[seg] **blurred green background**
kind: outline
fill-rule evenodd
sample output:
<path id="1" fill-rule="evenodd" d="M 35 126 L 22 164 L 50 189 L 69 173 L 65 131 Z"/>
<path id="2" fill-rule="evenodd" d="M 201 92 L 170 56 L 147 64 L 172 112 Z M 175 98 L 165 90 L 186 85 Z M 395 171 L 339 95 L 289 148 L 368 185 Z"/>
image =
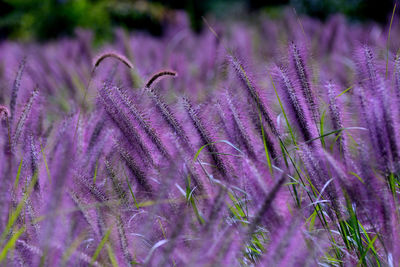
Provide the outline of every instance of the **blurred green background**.
<path id="1" fill-rule="evenodd" d="M 202 28 L 202 21 L 201 17 L 207 14 L 212 14 L 216 17 L 228 17 L 234 11 L 246 14 L 253 12 L 263 12 L 276 15 L 287 5 L 296 8 L 297 12 L 309 15 L 323 20 L 335 13 L 343 13 L 352 20 L 374 20 L 385 24 L 394 5 L 394 0 L 268 0 L 264 1 L 248 0 L 189 0 L 185 1 L 171 0 L 161 1 L 125 0 L 0 0 L 0 39 L 15 39 L 24 41 L 35 40 L 43 41 L 67 35 L 72 35 L 77 27 L 94 30 L 97 42 L 108 40 L 112 35 L 112 29 L 116 26 L 128 29 L 143 29 L 155 35 L 161 35 L 163 31 L 163 25 L 167 17 L 176 10 L 185 10 L 189 16 L 192 28 L 199 32 Z"/>

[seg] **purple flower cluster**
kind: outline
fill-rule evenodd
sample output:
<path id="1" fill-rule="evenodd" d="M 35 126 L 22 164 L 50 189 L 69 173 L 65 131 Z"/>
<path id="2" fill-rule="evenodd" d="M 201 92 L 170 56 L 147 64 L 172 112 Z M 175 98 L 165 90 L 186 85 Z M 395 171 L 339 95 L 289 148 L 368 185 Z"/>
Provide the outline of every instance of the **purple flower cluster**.
<path id="1" fill-rule="evenodd" d="M 176 17 L 176 25 L 167 26 L 165 37 L 156 38 L 140 33 L 129 34 L 117 29 L 115 41 L 99 51 L 91 51 L 91 33 L 79 32 L 75 39 L 64 39 L 45 44 L 22 44 L 5 41 L 0 46 L 0 266 L 281 266 L 398 266 L 400 262 L 399 210 L 400 164 L 399 136 L 400 108 L 400 56 L 394 52 L 400 44 L 400 36 L 387 37 L 389 29 L 374 25 L 351 25 L 338 15 L 323 23 L 307 18 L 297 19 L 289 10 L 281 20 L 257 17 L 257 23 L 222 23 L 200 34 L 191 33 L 186 19 Z M 392 33 L 400 30 L 394 23 Z"/>

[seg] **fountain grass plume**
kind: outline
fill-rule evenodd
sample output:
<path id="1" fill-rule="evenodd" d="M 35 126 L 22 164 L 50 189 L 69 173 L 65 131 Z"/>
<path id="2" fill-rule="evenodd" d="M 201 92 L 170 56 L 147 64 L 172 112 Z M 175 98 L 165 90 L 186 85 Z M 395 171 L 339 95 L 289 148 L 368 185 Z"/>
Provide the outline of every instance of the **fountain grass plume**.
<path id="1" fill-rule="evenodd" d="M 116 88 L 116 89 L 120 96 L 123 103 L 129 110 L 130 114 L 132 114 L 134 118 L 140 126 L 146 133 L 149 137 L 151 141 L 155 144 L 160 153 L 169 160 L 171 159 L 171 156 L 162 140 L 161 141 L 160 135 L 150 124 L 142 112 L 140 112 L 136 106 L 130 98 L 127 93 L 122 90 L 121 88 L 117 87 Z"/>
<path id="2" fill-rule="evenodd" d="M 279 154 L 277 146 L 276 137 L 273 133 L 269 132 L 266 127 L 267 127 L 263 122 L 256 110 L 251 110 L 249 111 L 250 115 L 250 120 L 254 126 L 254 128 L 258 134 L 259 138 L 261 138 L 264 143 L 265 141 L 265 145 L 272 159 L 275 159 L 276 163 L 278 162 L 277 159 L 278 161 Z M 278 141 L 280 142 L 283 140 L 281 139 Z"/>
<path id="3" fill-rule="evenodd" d="M 193 107 L 189 99 L 183 96 L 183 103 L 186 110 L 192 122 L 202 141 L 203 145 L 207 145 L 207 148 L 211 154 L 213 160 L 216 165 L 219 172 L 227 179 L 228 170 L 226 165 L 222 159 L 218 150 L 214 143 L 215 140 L 212 139 L 210 134 L 205 123 L 203 122 L 198 113 Z"/>
<path id="4" fill-rule="evenodd" d="M 386 85 L 376 65 L 374 53 L 369 46 L 365 45 L 357 50 L 357 71 L 360 79 L 362 79 L 358 92 L 360 99 L 360 105 L 362 113 L 368 125 L 366 125 L 370 132 L 371 142 L 375 151 L 379 153 L 380 167 L 389 172 L 393 172 L 393 169 L 399 167 L 399 156 L 398 152 L 397 135 L 391 109 L 391 91 L 386 89 Z M 396 74 L 396 65 L 395 67 L 395 76 Z"/>
<path id="5" fill-rule="evenodd" d="M 277 194 L 283 185 L 287 178 L 285 173 L 283 173 L 279 179 L 273 186 L 269 193 L 267 195 L 260 209 L 258 210 L 256 215 L 251 223 L 249 227 L 248 234 L 249 236 L 253 235 L 258 225 L 260 224 L 264 217 L 267 211 L 270 209 L 273 202 L 277 195 Z"/>
<path id="6" fill-rule="evenodd" d="M 34 101 L 38 95 L 38 90 L 36 87 L 32 92 L 30 97 L 25 105 L 21 115 L 17 123 L 15 130 L 13 134 L 12 139 L 11 149 L 15 149 L 15 147 L 19 141 L 19 139 L 22 133 L 27 119 L 30 114 Z"/>
<path id="7" fill-rule="evenodd" d="M 343 121 L 343 109 L 341 101 L 337 96 L 338 94 L 336 86 L 333 82 L 329 81 L 326 85 L 328 95 L 328 99 L 329 111 L 332 123 L 333 130 L 338 131 L 344 128 Z M 347 137 L 345 132 L 338 132 L 334 134 L 338 139 L 338 146 L 339 150 L 343 155 L 344 162 L 346 167 L 350 167 L 351 160 L 349 152 L 348 143 Z"/>
<path id="8" fill-rule="evenodd" d="M 239 137 L 247 151 L 250 157 L 251 157 L 255 159 L 256 157 L 255 151 L 251 140 L 249 135 L 246 130 L 246 126 L 243 124 L 239 111 L 234 103 L 234 98 L 231 91 L 227 90 L 226 93 L 226 98 L 230 112 L 231 112 L 233 118 L 234 124 L 236 127 Z"/>
<path id="9" fill-rule="evenodd" d="M 394 66 L 394 71 L 395 89 L 395 94 L 397 98 L 397 104 L 400 103 L 400 54 L 398 54 L 395 59 Z M 400 106 L 399 104 L 398 113 L 399 115 L 400 113 Z"/>
<path id="10" fill-rule="evenodd" d="M 104 59 L 109 58 L 113 58 L 121 62 L 129 68 L 132 69 L 134 68 L 132 63 L 124 56 L 116 52 L 106 52 L 101 54 L 95 58 L 88 82 L 86 87 L 85 87 L 83 100 L 82 101 L 82 105 L 83 107 L 86 103 L 87 93 L 90 87 L 92 79 L 93 79 L 95 72 L 95 71 L 100 64 Z M 75 139 L 80 121 L 81 117 L 81 112 L 79 109 L 78 120 L 77 118 L 77 123 L 74 135 L 74 139 Z"/>
<path id="11" fill-rule="evenodd" d="M 156 107 L 157 110 L 161 115 L 164 120 L 169 126 L 172 131 L 179 137 L 179 142 L 181 142 L 187 152 L 192 153 L 193 149 L 190 142 L 188 137 L 184 129 L 168 105 L 164 100 L 154 88 L 154 82 L 148 82 L 145 84 L 150 84 L 150 87 L 145 87 L 145 91 L 146 91 Z M 167 75 L 161 75 L 160 78 Z M 157 77 L 154 81 L 158 81 Z"/>
<path id="12" fill-rule="evenodd" d="M 96 200 L 97 201 L 101 203 L 106 203 L 110 200 L 109 199 L 108 195 L 100 188 L 90 180 L 86 177 L 81 175 L 76 175 L 74 178 L 75 183 L 81 185 L 80 189 L 86 189 Z"/>
<path id="13" fill-rule="evenodd" d="M 105 52 L 97 56 L 94 60 L 93 67 L 94 65 L 92 73 L 96 68 L 97 68 L 104 59 L 109 58 L 113 58 L 121 62 L 127 66 L 128 68 L 133 69 L 134 67 L 132 63 L 124 56 L 116 52 L 112 51 L 108 52 Z"/>
<path id="14" fill-rule="evenodd" d="M 10 112 L 8 108 L 6 106 L 0 105 L 0 119 L 5 119 L 9 118 L 10 114 Z"/>
<path id="15" fill-rule="evenodd" d="M 147 88 L 151 88 L 153 84 L 157 82 L 162 78 L 166 76 L 170 76 L 175 77 L 178 75 L 177 72 L 170 70 L 162 70 L 164 71 L 160 71 L 152 75 L 152 76 L 146 83 L 145 87 Z"/>
<path id="16" fill-rule="evenodd" d="M 8 141 L 10 147 L 11 145 L 11 135 L 10 122 L 9 118 L 10 116 L 10 112 L 8 108 L 6 106 L 0 105 L 0 120 L 4 120 L 6 124 L 7 129 Z"/>
<path id="17" fill-rule="evenodd" d="M 121 157 L 125 162 L 128 168 L 136 180 L 141 189 L 148 195 L 150 196 L 153 194 L 154 190 L 151 185 L 148 181 L 145 171 L 144 172 L 136 161 L 121 145 L 117 145 L 117 150 L 118 150 Z"/>
<path id="18" fill-rule="evenodd" d="M 294 42 L 290 46 L 290 56 L 296 76 L 296 80 L 297 80 L 299 84 L 306 103 L 312 115 L 315 124 L 319 123 L 319 109 L 317 101 L 313 91 L 311 87 L 311 83 L 309 79 L 309 76 L 305 62 L 305 58 L 304 54 Z"/>
<path id="19" fill-rule="evenodd" d="M 284 99 L 288 108 L 289 114 L 291 117 L 293 122 L 296 123 L 303 138 L 306 141 L 314 139 L 317 135 L 316 131 L 314 128 L 314 124 L 310 123 L 311 119 L 308 114 L 308 109 L 304 106 L 304 102 L 301 93 L 297 92 L 294 86 L 292 81 L 289 76 L 287 70 L 282 67 L 275 67 L 273 72 L 276 78 L 279 82 L 280 88 L 284 96 Z M 315 142 L 311 142 L 314 144 Z"/>
<path id="20" fill-rule="evenodd" d="M 304 165 L 304 168 L 308 178 L 307 179 L 310 183 L 311 190 L 316 197 L 316 201 L 319 201 L 319 198 L 323 198 L 327 200 L 329 207 L 324 208 L 331 219 L 331 220 L 335 221 L 337 217 L 341 218 L 340 214 L 341 214 L 338 201 L 338 193 L 334 183 L 330 181 L 330 173 L 326 166 L 324 161 L 323 156 L 322 150 L 310 150 L 308 146 L 303 145 L 299 154 L 301 158 Z M 331 179 L 335 179 L 333 176 Z"/>
<path id="21" fill-rule="evenodd" d="M 19 87 L 20 89 L 21 80 L 25 67 L 26 63 L 26 59 L 25 57 L 21 60 L 16 76 L 12 89 L 11 97 L 10 102 L 10 117 L 9 122 L 12 126 L 13 125 L 13 121 L 15 114 L 15 109 L 18 95 Z"/>
<path id="22" fill-rule="evenodd" d="M 244 68 L 242 63 L 233 55 L 228 58 L 229 59 L 238 77 L 241 82 L 243 87 L 245 87 L 248 94 L 255 104 L 259 109 L 263 117 L 268 124 L 272 132 L 275 136 L 279 136 L 279 134 L 274 121 L 271 115 L 271 111 L 269 109 L 262 101 L 259 95 L 258 90 L 254 82 L 250 77 L 248 73 Z"/>
<path id="23" fill-rule="evenodd" d="M 377 97 L 380 103 L 380 107 L 382 111 L 383 123 L 386 130 L 386 138 L 390 151 L 394 165 L 392 171 L 396 172 L 400 170 L 399 154 L 398 137 L 398 132 L 397 128 L 398 124 L 396 122 L 393 110 L 394 110 L 393 100 L 391 100 L 396 98 L 391 96 L 391 92 L 387 90 L 388 87 L 381 78 L 378 85 L 377 92 L 378 96 Z"/>
<path id="24" fill-rule="evenodd" d="M 115 87 L 105 84 L 99 91 L 100 97 L 104 105 L 105 110 L 111 120 L 120 130 L 123 135 L 131 142 L 132 146 L 138 148 L 145 157 L 144 157 L 152 166 L 154 163 L 153 156 L 143 138 L 131 122 L 128 116 L 122 107 L 121 101 L 116 94 L 117 91 Z"/>
<path id="25" fill-rule="evenodd" d="M 119 181 L 117 177 L 116 172 L 112 166 L 111 162 L 108 160 L 106 160 L 105 163 L 106 170 L 108 175 L 111 180 L 112 184 L 112 187 L 118 199 L 124 206 L 128 204 L 127 201 L 127 193 L 123 188 L 120 181 Z"/>
<path id="26" fill-rule="evenodd" d="M 80 197 L 75 191 L 72 190 L 68 192 L 68 194 L 73 201 L 77 208 L 81 213 L 86 222 L 91 228 L 91 229 L 97 238 L 99 238 L 99 232 L 95 223 L 94 222 L 90 213 L 90 211 L 87 206 L 87 203 L 84 203 L 82 199 Z"/>
<path id="27" fill-rule="evenodd" d="M 329 104 L 329 109 L 332 121 L 333 129 L 336 130 L 343 128 L 342 117 L 341 111 L 338 105 L 337 94 L 335 87 L 335 85 L 331 82 L 327 82 L 326 87 L 328 92 Z"/>
<path id="28" fill-rule="evenodd" d="M 88 147 L 89 151 L 94 146 L 100 135 L 103 129 L 105 124 L 104 120 L 99 120 L 96 125 L 89 140 Z"/>
<path id="29" fill-rule="evenodd" d="M 131 254 L 129 251 L 129 245 L 126 233 L 124 222 L 120 215 L 117 215 L 117 227 L 120 244 L 126 264 L 130 266 L 133 261 L 133 259 Z"/>
<path id="30" fill-rule="evenodd" d="M 28 148 L 29 146 L 31 166 L 32 176 L 37 172 L 38 168 L 38 164 L 39 156 L 38 158 L 39 153 L 34 136 L 32 132 L 30 132 L 29 134 L 28 132 L 27 143 L 26 141 Z M 36 183 L 34 189 L 37 190 L 39 189 L 39 183 Z"/>
<path id="31" fill-rule="evenodd" d="M 378 77 L 379 79 L 378 69 L 377 69 L 375 56 L 370 46 L 364 45 L 356 49 L 355 56 L 355 60 L 357 68 L 357 74 L 361 83 L 367 92 L 371 94 L 375 94 L 378 89 L 377 87 L 379 84 Z"/>

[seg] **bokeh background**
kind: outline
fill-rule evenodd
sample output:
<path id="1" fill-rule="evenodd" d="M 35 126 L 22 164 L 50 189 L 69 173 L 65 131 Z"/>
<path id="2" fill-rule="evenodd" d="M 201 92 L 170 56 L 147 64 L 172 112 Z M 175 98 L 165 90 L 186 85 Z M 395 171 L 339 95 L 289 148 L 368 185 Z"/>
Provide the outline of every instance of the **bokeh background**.
<path id="1" fill-rule="evenodd" d="M 209 15 L 219 19 L 243 18 L 254 13 L 265 13 L 272 17 L 279 17 L 286 6 L 294 7 L 298 13 L 304 14 L 324 20 L 333 14 L 340 13 L 344 14 L 349 20 L 357 22 L 361 21 L 372 20 L 382 23 L 386 23 L 394 4 L 394 0 L 266 0 L 262 1 L 254 0 L 189 0 L 185 1 L 175 0 L 158 1 L 130 0 L 0 0 L 0 39 L 12 39 L 22 41 L 28 41 L 35 40 L 44 41 L 74 34 L 76 28 L 91 29 L 95 34 L 95 42 L 99 43 L 112 39 L 113 28 L 120 27 L 130 30 L 137 29 L 147 31 L 154 35 L 162 35 L 166 23 L 178 11 L 185 11 L 189 16 L 192 28 L 197 32 L 202 31 L 202 16 Z"/>

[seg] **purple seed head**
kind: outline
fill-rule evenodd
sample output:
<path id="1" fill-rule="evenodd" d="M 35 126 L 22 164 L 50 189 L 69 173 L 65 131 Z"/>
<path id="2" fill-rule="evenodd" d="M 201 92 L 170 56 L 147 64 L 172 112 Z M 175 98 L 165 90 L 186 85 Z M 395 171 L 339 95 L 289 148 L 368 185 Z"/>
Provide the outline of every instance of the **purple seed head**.
<path id="1" fill-rule="evenodd" d="M 391 97 L 391 92 L 386 89 L 390 87 L 388 87 L 383 80 L 384 79 L 379 79 L 379 82 L 377 90 L 377 98 L 380 103 L 380 107 L 382 111 L 383 123 L 387 136 L 385 139 L 389 146 L 394 164 L 398 169 L 400 166 L 399 157 L 398 142 L 397 138 L 398 136 L 397 125 L 393 115 L 393 111 L 394 109 L 392 103 L 394 98 Z"/>
<path id="2" fill-rule="evenodd" d="M 0 119 L 8 119 L 10 115 L 9 109 L 6 106 L 0 105 Z"/>
<path id="3" fill-rule="evenodd" d="M 394 65 L 395 64 L 394 74 L 395 80 L 395 89 L 397 100 L 397 102 L 400 102 L 400 55 L 396 57 L 395 61 Z"/>
<path id="4" fill-rule="evenodd" d="M 166 76 L 170 76 L 175 77 L 177 76 L 177 72 L 170 70 L 162 70 L 164 71 L 160 71 L 154 74 L 153 75 L 148 81 L 144 87 L 151 88 L 153 84 L 157 82 L 162 78 Z"/>
<path id="5" fill-rule="evenodd" d="M 178 137 L 178 141 L 182 144 L 184 148 L 188 153 L 192 154 L 194 150 L 187 134 L 183 127 L 174 114 L 171 110 L 169 106 L 159 94 L 153 90 L 146 88 L 149 95 L 153 102 L 156 107 L 156 109 L 162 117 L 174 134 Z"/>
<path id="6" fill-rule="evenodd" d="M 244 68 L 242 63 L 235 57 L 231 56 L 229 59 L 242 85 L 246 90 L 249 96 L 252 100 L 254 105 L 258 108 L 270 128 L 272 132 L 275 136 L 279 136 L 274 120 L 269 109 L 263 102 L 259 95 L 258 90 L 253 80 Z"/>
<path id="7" fill-rule="evenodd" d="M 339 130 L 339 129 L 343 128 L 342 117 L 341 109 L 339 107 L 337 96 L 337 91 L 334 84 L 332 82 L 328 82 L 326 86 L 328 92 L 329 104 L 329 109 L 332 121 L 334 131 L 335 130 Z"/>
<path id="8" fill-rule="evenodd" d="M 23 58 L 19 66 L 18 71 L 15 78 L 12 90 L 10 102 L 10 124 L 12 125 L 15 112 L 16 103 L 17 99 L 18 93 L 20 86 L 22 75 L 24 71 L 26 63 L 26 58 Z"/>
<path id="9" fill-rule="evenodd" d="M 275 67 L 274 72 L 275 76 L 279 83 L 278 83 L 285 100 L 288 112 L 291 117 L 293 122 L 297 124 L 298 128 L 304 139 L 306 141 L 310 140 L 318 136 L 314 124 L 310 122 L 312 121 L 306 107 L 305 109 L 303 97 L 301 93 L 297 92 L 288 74 L 287 70 L 281 67 Z M 316 143 L 315 141 L 311 143 Z"/>
<path id="10" fill-rule="evenodd" d="M 114 87 L 110 87 L 109 85 L 104 85 L 99 91 L 100 98 L 104 105 L 104 109 L 113 123 L 120 129 L 122 134 L 130 141 L 133 146 L 139 149 L 140 153 L 142 153 L 144 157 L 143 158 L 150 164 L 154 164 L 153 156 L 148 146 L 136 128 L 131 122 L 128 115 L 123 107 L 122 101 L 120 100 L 116 94 L 118 90 Z"/>
<path id="11" fill-rule="evenodd" d="M 304 97 L 305 101 L 310 112 L 311 112 L 314 123 L 318 123 L 319 119 L 319 109 L 317 101 L 313 91 L 312 90 L 308 72 L 305 62 L 305 57 L 303 52 L 299 48 L 296 44 L 292 43 L 290 47 L 290 57 L 294 71 L 296 79 L 295 79 L 299 85 L 302 93 Z"/>
<path id="12" fill-rule="evenodd" d="M 363 85 L 368 92 L 374 94 L 378 89 L 379 82 L 377 77 L 379 76 L 374 54 L 371 48 L 366 45 L 364 45 L 357 49 L 356 53 L 357 73 L 359 78 L 359 82 Z"/>
<path id="13" fill-rule="evenodd" d="M 246 126 L 243 122 L 239 110 L 235 104 L 234 97 L 231 91 L 227 91 L 226 94 L 226 98 L 228 105 L 229 110 L 233 118 L 233 122 L 236 127 L 233 129 L 236 133 L 238 138 L 243 144 L 247 151 L 251 157 L 255 158 L 255 151 L 253 145 L 252 146 L 252 141 L 247 131 L 247 127 Z"/>
<path id="14" fill-rule="evenodd" d="M 343 109 L 342 104 L 340 100 L 337 96 L 338 94 L 337 90 L 336 85 L 331 82 L 329 82 L 325 85 L 328 92 L 329 111 L 332 123 L 333 130 L 337 131 L 341 130 L 341 132 L 334 133 L 336 137 L 340 134 L 337 141 L 340 153 L 342 152 L 344 160 L 346 167 L 349 167 L 351 160 L 349 152 L 348 143 L 346 132 L 341 129 L 344 129 L 343 120 Z"/>
<path id="15" fill-rule="evenodd" d="M 217 148 L 213 143 L 216 140 L 213 140 L 208 129 L 206 125 L 200 117 L 197 111 L 193 107 L 189 99 L 185 97 L 182 100 L 185 108 L 192 122 L 202 141 L 202 145 L 208 145 L 207 148 L 220 173 L 226 178 L 228 170 L 225 163 L 222 159 Z"/>
<path id="16" fill-rule="evenodd" d="M 160 134 L 156 132 L 156 131 L 150 124 L 143 113 L 138 110 L 138 109 L 126 92 L 125 92 L 121 89 L 122 88 L 116 87 L 116 91 L 117 91 L 124 105 L 129 111 L 133 118 L 146 133 L 149 137 L 151 141 L 155 144 L 157 148 L 162 154 L 164 156 L 169 159 L 171 159 L 171 157 L 168 152 L 160 137 Z"/>
<path id="17" fill-rule="evenodd" d="M 133 69 L 134 67 L 132 63 L 124 56 L 116 52 L 110 51 L 112 52 L 106 52 L 101 54 L 95 58 L 93 65 L 93 70 L 95 70 L 103 60 L 110 57 L 116 59 L 124 64 L 129 68 Z"/>
<path id="18" fill-rule="evenodd" d="M 23 132 L 23 130 L 25 126 L 25 122 L 27 121 L 28 117 L 30 114 L 33 104 L 35 100 L 38 95 L 38 89 L 36 88 L 32 92 L 30 97 L 25 105 L 21 115 L 20 116 L 15 129 L 12 139 L 12 148 L 16 148 L 15 147 L 19 141 L 19 139 Z"/>

